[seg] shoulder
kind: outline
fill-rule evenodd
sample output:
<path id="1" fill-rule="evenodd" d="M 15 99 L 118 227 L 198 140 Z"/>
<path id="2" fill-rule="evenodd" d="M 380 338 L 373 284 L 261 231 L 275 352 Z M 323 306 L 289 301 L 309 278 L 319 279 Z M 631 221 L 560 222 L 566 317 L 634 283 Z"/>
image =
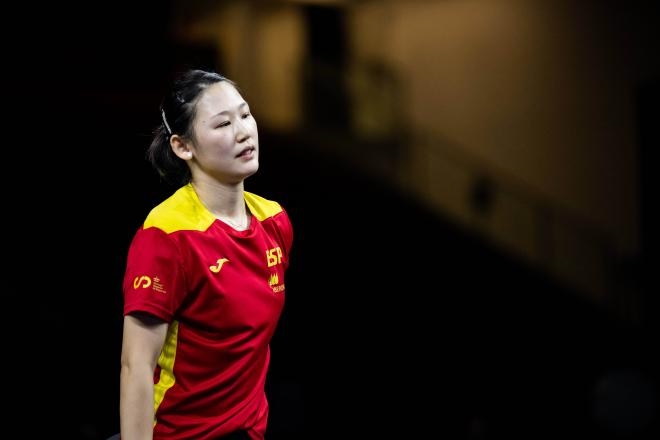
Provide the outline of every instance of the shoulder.
<path id="1" fill-rule="evenodd" d="M 156 228 L 168 234 L 182 230 L 205 231 L 214 222 L 215 218 L 203 205 L 200 201 L 191 185 L 186 185 L 178 190 L 171 196 L 153 209 L 151 211 L 144 222 L 143 229 Z"/>
<path id="2" fill-rule="evenodd" d="M 245 191 L 245 199 L 252 213 L 262 224 L 266 230 L 272 231 L 283 239 L 287 249 L 290 247 L 293 237 L 293 229 L 288 215 L 286 211 L 278 202 L 272 201 Z"/>
<path id="3" fill-rule="evenodd" d="M 270 218 L 276 217 L 279 213 L 284 213 L 284 210 L 278 202 L 270 200 L 252 193 L 245 191 L 244 196 L 246 202 L 252 214 L 260 221 L 264 221 Z"/>

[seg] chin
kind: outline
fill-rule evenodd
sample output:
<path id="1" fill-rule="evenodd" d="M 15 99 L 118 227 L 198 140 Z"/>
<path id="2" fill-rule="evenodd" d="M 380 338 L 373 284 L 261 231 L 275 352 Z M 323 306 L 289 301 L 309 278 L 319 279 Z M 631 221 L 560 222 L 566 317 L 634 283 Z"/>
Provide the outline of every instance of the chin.
<path id="1" fill-rule="evenodd" d="M 257 172 L 259 168 L 259 163 L 257 159 L 254 160 L 254 161 L 249 164 L 249 166 L 244 174 L 244 179 L 251 176 Z"/>

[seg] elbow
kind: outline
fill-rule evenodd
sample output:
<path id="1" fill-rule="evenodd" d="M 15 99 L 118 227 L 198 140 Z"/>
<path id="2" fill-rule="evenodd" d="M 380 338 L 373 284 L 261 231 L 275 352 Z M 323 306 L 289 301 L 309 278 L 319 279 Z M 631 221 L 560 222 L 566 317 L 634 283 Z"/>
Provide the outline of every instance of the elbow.
<path id="1" fill-rule="evenodd" d="M 144 356 L 132 356 L 122 353 L 121 360 L 121 370 L 122 374 L 134 372 L 149 372 L 149 374 L 153 374 L 157 364 L 157 358 L 149 358 L 149 359 Z"/>

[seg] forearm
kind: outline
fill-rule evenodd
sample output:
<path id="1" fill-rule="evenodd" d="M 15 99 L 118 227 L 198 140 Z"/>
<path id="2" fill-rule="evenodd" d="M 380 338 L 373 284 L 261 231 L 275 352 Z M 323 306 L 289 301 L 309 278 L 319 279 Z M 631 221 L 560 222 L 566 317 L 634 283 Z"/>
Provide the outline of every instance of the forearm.
<path id="1" fill-rule="evenodd" d="M 151 440 L 153 436 L 154 406 L 153 381 L 153 372 L 148 365 L 132 367 L 127 365 L 123 365 L 121 371 L 120 398 L 120 414 L 121 436 L 122 440 Z"/>

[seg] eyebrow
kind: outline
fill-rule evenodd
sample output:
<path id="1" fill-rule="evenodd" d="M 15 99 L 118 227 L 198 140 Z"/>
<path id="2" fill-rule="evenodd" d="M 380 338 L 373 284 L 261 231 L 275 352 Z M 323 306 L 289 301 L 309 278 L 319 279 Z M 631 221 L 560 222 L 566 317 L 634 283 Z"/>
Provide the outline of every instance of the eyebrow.
<path id="1" fill-rule="evenodd" d="M 224 110 L 210 117 L 213 118 L 222 115 L 226 115 L 230 113 L 230 110 Z M 243 107 L 247 106 L 247 102 L 243 102 L 237 106 L 236 109 L 239 110 Z"/>

